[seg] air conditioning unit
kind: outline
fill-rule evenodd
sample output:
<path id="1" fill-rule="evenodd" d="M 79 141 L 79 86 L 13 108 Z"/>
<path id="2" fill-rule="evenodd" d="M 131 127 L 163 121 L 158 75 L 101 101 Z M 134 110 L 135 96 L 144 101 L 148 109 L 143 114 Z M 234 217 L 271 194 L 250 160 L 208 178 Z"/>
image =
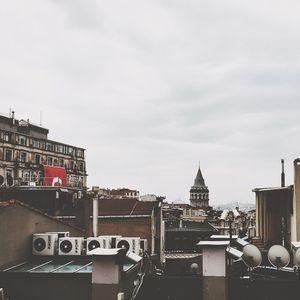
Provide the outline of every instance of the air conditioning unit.
<path id="1" fill-rule="evenodd" d="M 116 247 L 119 248 L 126 248 L 128 252 L 129 251 L 139 255 L 140 253 L 140 238 L 138 237 L 121 237 L 116 239 Z"/>
<path id="2" fill-rule="evenodd" d="M 85 240 L 81 237 L 65 237 L 59 239 L 59 245 L 58 254 L 61 255 L 81 255 L 83 248 L 83 242 Z"/>
<path id="3" fill-rule="evenodd" d="M 87 254 L 89 254 L 89 252 L 97 248 L 110 248 L 110 239 L 99 237 L 89 237 L 88 239 L 87 237 L 86 250 Z"/>
<path id="4" fill-rule="evenodd" d="M 45 232 L 48 234 L 57 234 L 58 238 L 59 240 L 59 238 L 68 237 L 70 236 L 70 232 Z"/>
<path id="5" fill-rule="evenodd" d="M 32 251 L 33 255 L 53 255 L 55 254 L 58 237 L 58 235 L 57 234 L 43 233 L 35 233 L 37 234 L 33 234 L 33 238 Z"/>
<path id="6" fill-rule="evenodd" d="M 141 252 L 146 252 L 144 251 L 148 252 L 148 240 L 146 239 L 140 239 L 140 244 Z"/>
<path id="7" fill-rule="evenodd" d="M 109 245 L 106 247 L 103 248 L 116 248 L 116 242 L 117 238 L 121 238 L 123 236 L 119 235 L 101 235 L 98 237 L 100 237 L 105 240 L 106 240 L 106 245 Z"/>

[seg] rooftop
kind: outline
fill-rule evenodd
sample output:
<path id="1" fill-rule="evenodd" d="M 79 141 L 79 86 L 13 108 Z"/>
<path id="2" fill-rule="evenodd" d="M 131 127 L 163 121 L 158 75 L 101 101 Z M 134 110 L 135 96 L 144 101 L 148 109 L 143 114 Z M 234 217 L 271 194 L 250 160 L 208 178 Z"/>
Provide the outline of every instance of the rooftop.
<path id="1" fill-rule="evenodd" d="M 16 206 L 20 206 L 30 210 L 41 215 L 42 215 L 55 221 L 71 227 L 81 231 L 83 232 L 83 230 L 77 227 L 64 222 L 59 220 L 56 218 L 33 207 L 18 200 L 12 199 L 11 200 L 5 201 L 0 201 L 0 212 L 5 209 L 9 207 Z"/>
<path id="2" fill-rule="evenodd" d="M 51 274 L 74 273 L 80 274 L 85 273 L 92 274 L 92 256 L 78 257 L 43 257 L 37 256 L 27 261 L 17 264 L 11 266 L 0 271 L 6 273 L 14 273 L 12 274 L 21 273 L 40 274 L 44 273 Z M 132 268 L 136 264 L 129 259 L 125 259 L 123 266 L 123 271 L 126 272 Z"/>
<path id="3" fill-rule="evenodd" d="M 275 187 L 259 188 L 255 188 L 251 191 L 256 192 L 263 192 L 276 191 L 280 191 L 293 190 L 294 186 L 292 185 L 288 186 L 282 187 Z"/>
<path id="4" fill-rule="evenodd" d="M 152 212 L 157 202 L 143 202 L 136 199 L 131 199 L 128 198 L 124 199 L 99 199 L 99 216 L 124 215 L 122 216 L 129 215 L 152 215 Z"/>

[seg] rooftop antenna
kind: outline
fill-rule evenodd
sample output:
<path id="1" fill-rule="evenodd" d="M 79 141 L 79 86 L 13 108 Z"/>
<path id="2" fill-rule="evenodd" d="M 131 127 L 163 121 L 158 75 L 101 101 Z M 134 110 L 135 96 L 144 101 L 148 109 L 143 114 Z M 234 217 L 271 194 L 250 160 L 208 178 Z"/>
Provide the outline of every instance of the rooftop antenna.
<path id="1" fill-rule="evenodd" d="M 281 175 L 281 187 L 285 187 L 285 179 L 284 164 L 284 159 L 281 159 L 282 170 Z"/>
<path id="2" fill-rule="evenodd" d="M 12 111 L 11 106 L 9 109 L 9 117 L 11 117 Z"/>

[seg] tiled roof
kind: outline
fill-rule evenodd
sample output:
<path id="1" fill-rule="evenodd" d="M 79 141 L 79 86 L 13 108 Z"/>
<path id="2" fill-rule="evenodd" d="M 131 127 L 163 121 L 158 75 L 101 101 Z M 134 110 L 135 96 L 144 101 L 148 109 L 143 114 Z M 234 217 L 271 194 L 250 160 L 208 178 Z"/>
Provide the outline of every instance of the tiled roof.
<path id="1" fill-rule="evenodd" d="M 118 215 L 152 215 L 153 208 L 158 204 L 155 202 L 145 202 L 139 201 L 135 199 L 99 199 L 99 215 L 101 216 Z"/>

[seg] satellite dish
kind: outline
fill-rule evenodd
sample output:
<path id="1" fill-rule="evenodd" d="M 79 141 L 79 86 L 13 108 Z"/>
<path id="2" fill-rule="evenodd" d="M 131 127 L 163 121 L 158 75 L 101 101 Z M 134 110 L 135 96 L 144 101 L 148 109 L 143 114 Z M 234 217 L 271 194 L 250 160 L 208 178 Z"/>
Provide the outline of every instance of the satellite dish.
<path id="1" fill-rule="evenodd" d="M 300 267 L 300 248 L 298 248 L 295 253 L 294 255 L 293 264 L 298 267 Z"/>
<path id="2" fill-rule="evenodd" d="M 260 265 L 262 261 L 262 257 L 261 253 L 257 247 L 251 244 L 248 244 L 243 247 L 243 254 L 242 258 L 244 262 L 248 267 L 253 268 L 254 268 Z"/>
<path id="3" fill-rule="evenodd" d="M 269 249 L 268 254 L 268 259 L 270 263 L 274 266 L 278 268 L 282 268 L 285 267 L 289 264 L 290 260 L 290 256 L 288 251 L 287 250 L 287 249 L 280 245 L 274 245 Z"/>

